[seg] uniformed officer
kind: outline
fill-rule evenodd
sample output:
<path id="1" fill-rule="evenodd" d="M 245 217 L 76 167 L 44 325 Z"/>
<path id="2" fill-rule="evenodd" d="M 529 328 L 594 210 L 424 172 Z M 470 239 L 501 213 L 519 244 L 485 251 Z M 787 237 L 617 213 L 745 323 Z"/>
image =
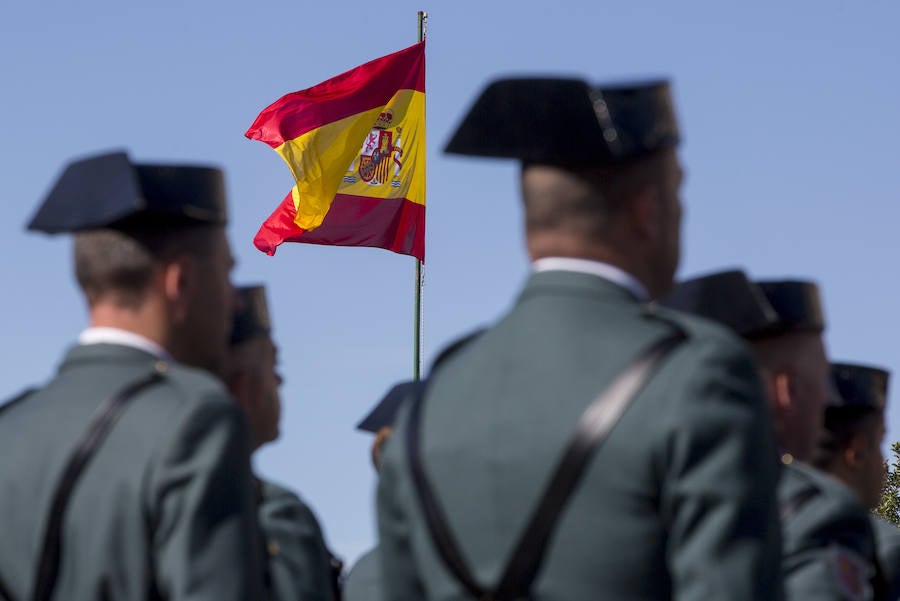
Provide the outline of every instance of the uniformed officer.
<path id="1" fill-rule="evenodd" d="M 317 517 L 296 493 L 269 481 L 258 479 L 259 521 L 266 543 L 273 596 L 276 601 L 335 601 L 338 570 L 337 559 L 328 551 Z M 279 438 L 281 404 L 279 389 L 282 379 L 277 370 L 277 349 L 271 334 L 271 324 L 264 286 L 238 287 L 226 380 L 230 391 L 244 410 L 250 424 L 254 450 Z"/>
<path id="2" fill-rule="evenodd" d="M 668 83 L 595 87 L 578 80 L 512 79 L 493 82 L 478 99 L 447 146 L 450 153 L 520 159 L 526 242 L 534 270 L 514 305 L 499 322 L 434 365 L 426 389 L 398 419 L 397 432 L 386 445 L 378 490 L 379 545 L 386 598 L 397 601 L 473 598 L 617 599 L 752 600 L 780 598 L 775 442 L 751 354 L 732 333 L 706 321 L 645 305 L 670 288 L 679 256 L 682 174 L 676 151 L 678 136 Z"/>
<path id="3" fill-rule="evenodd" d="M 867 513 L 851 489 L 834 478 L 805 463 L 812 460 L 821 431 L 826 403 L 834 397 L 822 334 L 825 324 L 818 287 L 812 282 L 794 280 L 751 282 L 742 271 L 733 270 L 693 279 L 679 284 L 664 301 L 668 305 L 716 320 L 729 326 L 747 340 L 756 355 L 768 392 L 784 468 L 778 490 L 783 536 L 783 569 L 787 599 L 796 601 L 815 599 L 859 601 L 882 598 L 883 584 L 877 571 L 873 540 Z"/>
<path id="4" fill-rule="evenodd" d="M 884 461 L 881 446 L 885 431 L 885 413 L 889 376 L 887 371 L 877 367 L 857 364 L 840 363 L 832 365 L 832 378 L 838 393 L 830 406 L 826 408 L 824 433 L 820 440 L 813 464 L 853 489 L 865 508 L 872 510 L 879 505 L 884 481 Z M 885 578 L 890 584 L 888 597 L 893 600 L 900 598 L 900 529 L 883 519 L 873 516 L 873 523 L 880 566 L 885 573 Z"/>
<path id="5" fill-rule="evenodd" d="M 225 233 L 226 213 L 222 171 L 200 166 L 134 164 L 122 151 L 74 161 L 62 173 L 27 227 L 46 233 L 74 233 L 75 275 L 88 303 L 90 323 L 48 384 L 3 406 L 0 421 L 0 530 L 3 534 L 0 574 L 8 598 L 16 601 L 190 599 L 211 601 L 257 599 L 263 594 L 263 575 L 250 464 L 250 437 L 244 416 L 212 373 L 220 373 L 225 357 L 231 320 L 231 290 L 227 275 L 233 263 Z"/>
<path id="6" fill-rule="evenodd" d="M 843 482 L 855 492 L 864 506 L 869 509 L 877 507 L 880 501 L 884 477 L 884 461 L 881 446 L 885 431 L 884 415 L 887 397 L 889 374 L 886 370 L 872 366 L 844 363 L 836 363 L 831 365 L 831 374 L 837 393 L 825 410 L 824 432 L 819 441 L 813 464 Z"/>
<path id="7" fill-rule="evenodd" d="M 410 399 L 416 389 L 421 386 L 421 382 L 405 381 L 394 385 L 357 426 L 359 430 L 371 433 L 375 435 L 371 449 L 371 460 L 377 472 L 379 468 L 384 446 L 393 433 L 393 427 L 397 412 L 402 404 Z M 344 581 L 343 590 L 344 601 L 381 601 L 383 597 L 380 564 L 377 546 L 357 560 Z"/>

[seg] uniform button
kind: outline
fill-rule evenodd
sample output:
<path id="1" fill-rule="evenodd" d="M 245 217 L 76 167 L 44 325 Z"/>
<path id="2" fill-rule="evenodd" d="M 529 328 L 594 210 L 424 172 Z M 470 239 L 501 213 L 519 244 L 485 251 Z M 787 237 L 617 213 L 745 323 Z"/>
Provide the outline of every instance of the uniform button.
<path id="1" fill-rule="evenodd" d="M 168 364 L 165 360 L 160 360 L 155 363 L 155 370 L 159 373 L 164 373 L 166 372 L 168 368 Z"/>
<path id="2" fill-rule="evenodd" d="M 793 456 L 789 453 L 785 453 L 781 456 L 781 460 L 784 465 L 790 465 L 793 461 L 794 460 Z"/>
<path id="3" fill-rule="evenodd" d="M 280 552 L 280 546 L 277 541 L 271 540 L 267 543 L 267 548 L 268 554 L 272 557 L 276 557 Z"/>

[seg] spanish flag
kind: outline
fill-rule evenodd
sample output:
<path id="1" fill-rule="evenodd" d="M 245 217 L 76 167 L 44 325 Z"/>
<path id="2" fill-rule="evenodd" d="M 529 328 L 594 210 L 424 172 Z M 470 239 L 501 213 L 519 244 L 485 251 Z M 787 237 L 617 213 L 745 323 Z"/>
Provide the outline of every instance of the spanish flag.
<path id="1" fill-rule="evenodd" d="M 286 95 L 262 111 L 245 135 L 268 144 L 282 156 L 291 170 L 297 184 L 260 228 L 254 240 L 256 247 L 272 256 L 283 241 L 330 245 L 378 247 L 424 259 L 425 203 L 425 41 L 395 53 L 381 57 L 312 87 Z"/>

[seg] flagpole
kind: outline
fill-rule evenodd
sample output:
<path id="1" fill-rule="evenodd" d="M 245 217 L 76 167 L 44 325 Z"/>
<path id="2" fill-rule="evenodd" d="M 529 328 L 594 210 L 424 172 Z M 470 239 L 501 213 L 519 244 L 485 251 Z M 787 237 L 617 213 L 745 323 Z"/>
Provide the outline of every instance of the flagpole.
<path id="1" fill-rule="evenodd" d="M 417 258 L 415 268 L 415 297 L 414 310 L 415 314 L 414 321 L 414 358 L 413 377 L 414 381 L 420 381 L 422 334 L 422 298 L 423 266 L 422 262 Z M 427 13 L 423 11 L 417 11 L 418 31 L 417 41 L 422 42 L 425 38 L 425 26 L 427 18 Z"/>

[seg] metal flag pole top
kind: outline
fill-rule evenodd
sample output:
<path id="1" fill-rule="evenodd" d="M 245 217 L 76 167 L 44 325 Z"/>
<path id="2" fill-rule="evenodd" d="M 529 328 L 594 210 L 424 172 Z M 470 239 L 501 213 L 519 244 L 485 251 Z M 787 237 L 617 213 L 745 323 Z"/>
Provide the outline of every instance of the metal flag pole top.
<path id="1" fill-rule="evenodd" d="M 422 298 L 423 266 L 420 260 L 416 259 L 415 273 L 414 334 L 414 356 L 413 381 L 420 381 L 422 335 Z M 418 11 L 417 15 L 418 25 L 418 34 L 417 41 L 422 42 L 425 38 L 426 29 L 427 13 L 423 11 Z"/>

